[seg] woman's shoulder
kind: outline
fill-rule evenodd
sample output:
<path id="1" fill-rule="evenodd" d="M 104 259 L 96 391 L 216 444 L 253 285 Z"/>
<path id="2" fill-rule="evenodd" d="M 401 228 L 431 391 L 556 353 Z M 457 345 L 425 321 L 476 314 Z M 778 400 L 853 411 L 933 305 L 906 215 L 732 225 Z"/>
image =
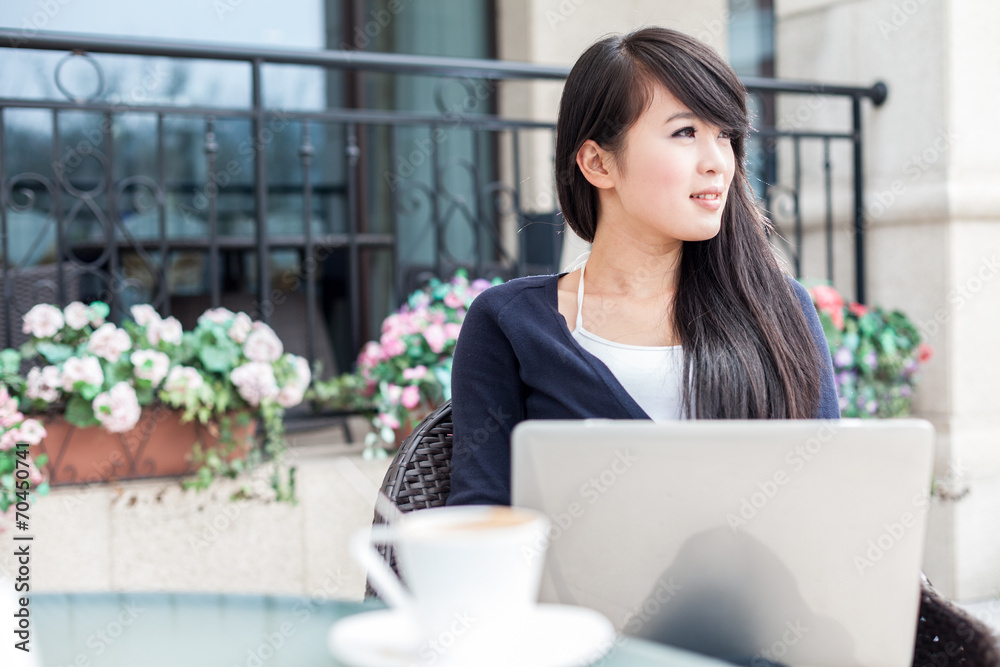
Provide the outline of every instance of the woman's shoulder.
<path id="1" fill-rule="evenodd" d="M 521 304 L 537 305 L 541 306 L 547 302 L 547 289 L 554 289 L 560 276 L 557 274 L 520 277 L 487 288 L 474 299 L 471 308 L 486 309 L 497 314 L 515 301 Z"/>
<path id="2" fill-rule="evenodd" d="M 797 298 L 804 310 L 806 305 L 812 306 L 812 300 L 806 288 L 797 280 L 792 275 L 785 274 L 784 276 L 787 284 L 792 292 Z"/>

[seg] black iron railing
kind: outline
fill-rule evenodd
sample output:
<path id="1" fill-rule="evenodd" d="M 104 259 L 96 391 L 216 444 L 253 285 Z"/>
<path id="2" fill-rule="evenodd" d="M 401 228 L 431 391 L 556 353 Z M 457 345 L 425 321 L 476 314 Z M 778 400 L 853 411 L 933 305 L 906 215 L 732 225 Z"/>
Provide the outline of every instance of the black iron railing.
<path id="1" fill-rule="evenodd" d="M 65 99 L 0 98 L 0 220 L 3 248 L 0 342 L 5 346 L 18 343 L 20 316 L 35 303 L 105 298 L 119 318 L 133 301 L 144 300 L 185 320 L 209 306 L 223 305 L 248 311 L 276 326 L 291 350 L 325 362 L 327 370 L 345 370 L 365 339 L 378 336 L 377 321 L 423 278 L 465 267 L 473 277 L 514 276 L 558 270 L 561 230 L 552 189 L 526 203 L 522 184 L 541 163 L 550 169 L 554 124 L 496 114 L 496 83 L 507 80 L 559 81 L 569 70 L 523 63 L 341 51 L 306 52 L 122 39 L 0 30 L 0 60 L 18 49 L 67 53 L 52 74 Z M 830 143 L 847 141 L 852 147 L 854 277 L 857 300 L 865 301 L 864 211 L 861 106 L 865 97 L 880 105 L 887 91 L 881 83 L 869 88 L 745 78 L 751 94 L 850 99 L 851 130 L 831 133 L 762 126 L 757 140 L 763 157 L 761 196 L 769 210 L 784 198 L 793 234 L 780 240 L 800 274 L 806 227 L 801 206 L 802 144 L 815 141 L 823 145 L 827 277 L 833 278 L 833 188 Z M 124 104 L 105 95 L 103 69 L 93 54 L 243 63 L 248 67 L 250 94 L 247 106 L 219 106 L 158 101 Z M 314 111 L 266 105 L 262 71 L 273 64 L 322 69 L 329 87 L 342 85 L 336 73 L 432 77 L 437 108 L 431 111 L 344 107 L 335 103 Z M 76 58 L 91 63 L 97 74 L 96 93 L 76 98 L 60 78 L 63 65 Z M 34 145 L 14 131 L 17 110 L 47 113 L 48 136 Z M 200 145 L 203 178 L 170 172 L 177 144 Z M 789 183 L 778 184 L 777 156 L 782 142 L 792 144 Z M 465 91 L 461 105 L 447 102 L 449 86 Z M 37 169 L 27 169 L 32 152 L 48 152 Z M 74 119 L 72 137 L 63 136 L 68 119 Z M 293 200 L 292 213 L 276 211 Z M 526 168 L 525 144 L 534 151 Z M 15 251 L 13 238 L 29 239 Z M 539 145 L 550 151 L 539 159 Z"/>

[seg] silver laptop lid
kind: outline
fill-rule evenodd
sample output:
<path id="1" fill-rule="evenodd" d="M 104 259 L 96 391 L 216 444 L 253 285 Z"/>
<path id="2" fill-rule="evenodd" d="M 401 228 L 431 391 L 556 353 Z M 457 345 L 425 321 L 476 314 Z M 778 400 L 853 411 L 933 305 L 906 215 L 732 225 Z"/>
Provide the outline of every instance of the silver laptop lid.
<path id="1" fill-rule="evenodd" d="M 523 421 L 512 434 L 512 503 L 545 511 L 552 519 L 541 600 L 589 606 L 607 615 L 621 631 L 748 664 L 903 666 L 911 665 L 933 462 L 934 428 L 923 420 L 859 421 L 690 421 L 656 424 L 639 420 Z"/>

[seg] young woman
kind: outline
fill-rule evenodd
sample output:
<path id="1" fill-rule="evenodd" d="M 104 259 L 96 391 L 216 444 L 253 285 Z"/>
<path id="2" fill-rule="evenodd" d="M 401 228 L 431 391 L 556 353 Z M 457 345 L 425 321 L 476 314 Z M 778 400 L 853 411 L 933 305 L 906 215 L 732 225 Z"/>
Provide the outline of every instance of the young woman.
<path id="1" fill-rule="evenodd" d="M 584 264 L 567 274 L 519 278 L 485 291 L 471 304 L 456 347 L 452 377 L 454 440 L 450 504 L 510 504 L 510 432 L 523 419 L 704 419 L 839 418 L 839 409 L 827 345 L 810 297 L 798 283 L 782 273 L 768 240 L 769 224 L 755 203 L 744 164 L 749 123 L 745 89 L 731 68 L 711 48 L 680 32 L 647 27 L 624 36 L 603 39 L 584 52 L 566 79 L 556 129 L 557 192 L 565 220 L 592 248 Z"/>

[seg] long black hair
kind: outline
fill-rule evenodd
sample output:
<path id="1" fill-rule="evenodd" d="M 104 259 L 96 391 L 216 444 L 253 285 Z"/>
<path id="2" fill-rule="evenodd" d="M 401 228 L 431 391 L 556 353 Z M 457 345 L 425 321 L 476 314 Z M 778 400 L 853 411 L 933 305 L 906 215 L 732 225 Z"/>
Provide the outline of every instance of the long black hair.
<path id="1" fill-rule="evenodd" d="M 651 102 L 656 86 L 663 86 L 702 120 L 729 132 L 735 159 L 735 172 L 725 205 L 719 233 L 712 239 L 683 243 L 677 290 L 673 303 L 673 323 L 683 347 L 684 369 L 683 398 L 685 414 L 699 419 L 811 418 L 818 406 L 821 360 L 797 299 L 780 268 L 768 238 L 770 224 L 758 206 L 748 182 L 745 165 L 746 143 L 750 128 L 745 88 L 731 67 L 711 48 L 688 35 L 668 29 L 652 27 L 600 40 L 585 51 L 569 73 L 562 95 L 556 133 L 556 168 L 558 197 L 566 222 L 584 241 L 593 242 L 598 219 L 598 194 L 576 165 L 576 153 L 590 139 L 617 157 L 623 153 L 626 133 Z"/>

